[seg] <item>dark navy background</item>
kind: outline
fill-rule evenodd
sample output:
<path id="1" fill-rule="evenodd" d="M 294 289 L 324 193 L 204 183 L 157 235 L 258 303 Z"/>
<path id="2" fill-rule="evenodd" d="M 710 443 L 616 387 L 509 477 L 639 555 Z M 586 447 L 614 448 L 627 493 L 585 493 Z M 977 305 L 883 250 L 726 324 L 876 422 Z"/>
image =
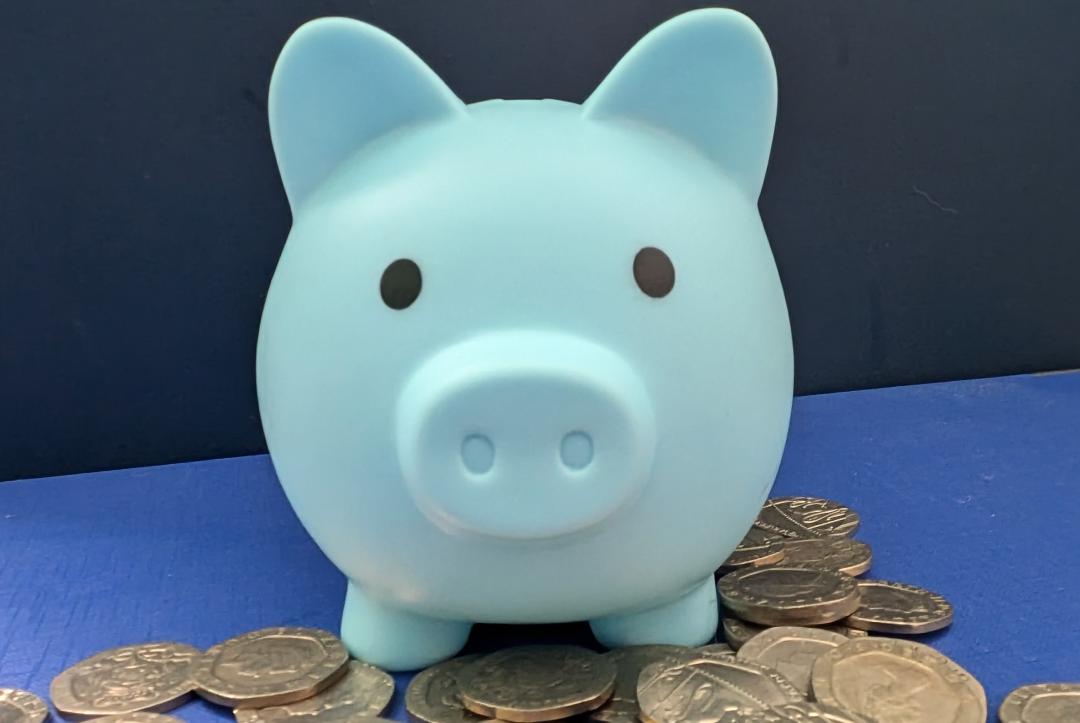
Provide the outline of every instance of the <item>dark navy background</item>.
<path id="1" fill-rule="evenodd" d="M 370 21 L 397 35 L 429 63 L 464 101 L 545 96 L 581 102 L 636 39 L 673 14 L 709 3 L 669 0 L 455 0 L 280 1 L 262 0 L 39 0 L 0 3 L 0 479 L 253 453 L 264 448 L 254 395 L 254 345 L 264 293 L 290 223 L 268 138 L 265 103 L 269 77 L 279 48 L 293 29 L 312 16 L 341 13 Z M 774 155 L 760 204 L 788 295 L 796 343 L 799 393 L 1080 366 L 1080 179 L 1080 43 L 1080 5 L 1069 0 L 893 2 L 759 0 L 731 3 L 757 20 L 773 47 L 780 77 L 780 109 Z"/>

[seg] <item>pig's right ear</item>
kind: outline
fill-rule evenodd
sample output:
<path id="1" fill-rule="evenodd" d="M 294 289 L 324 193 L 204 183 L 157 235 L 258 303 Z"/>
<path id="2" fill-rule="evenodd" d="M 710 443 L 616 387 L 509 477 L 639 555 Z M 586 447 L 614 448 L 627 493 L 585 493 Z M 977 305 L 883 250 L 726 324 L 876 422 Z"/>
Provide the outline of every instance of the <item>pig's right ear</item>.
<path id="1" fill-rule="evenodd" d="M 423 61 L 394 37 L 370 25 L 352 19 L 332 17 L 313 20 L 300 27 L 286 43 L 275 66 L 270 85 L 268 105 L 271 136 L 283 184 L 294 214 L 303 201 L 336 167 L 369 141 L 404 125 L 465 114 L 464 105 Z"/>
<path id="2" fill-rule="evenodd" d="M 755 201 L 760 193 L 770 152 L 777 108 L 777 79 L 771 51 L 760 30 L 749 18 L 731 9 L 705 8 L 682 14 L 652 30 L 625 55 L 584 104 L 585 116 L 596 119 L 620 118 L 642 123 L 686 140 L 723 167 Z"/>

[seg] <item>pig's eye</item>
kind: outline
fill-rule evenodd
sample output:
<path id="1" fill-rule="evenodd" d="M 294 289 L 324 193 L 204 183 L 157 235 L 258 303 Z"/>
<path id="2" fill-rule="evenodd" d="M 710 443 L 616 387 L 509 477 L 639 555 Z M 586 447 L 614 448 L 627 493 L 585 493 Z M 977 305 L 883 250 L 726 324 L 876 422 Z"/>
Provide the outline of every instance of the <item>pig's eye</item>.
<path id="1" fill-rule="evenodd" d="M 385 304 L 393 310 L 402 310 L 412 305 L 419 295 L 422 287 L 422 279 L 420 270 L 417 264 L 412 260 L 403 258 L 392 262 L 384 271 L 381 278 L 380 287 L 381 296 Z"/>
<path id="2" fill-rule="evenodd" d="M 633 274 L 636 282 L 642 292 L 651 297 L 658 298 L 666 296 L 673 288 L 675 281 L 675 269 L 669 257 L 662 250 L 652 247 L 642 248 L 636 255 L 633 264 Z"/>

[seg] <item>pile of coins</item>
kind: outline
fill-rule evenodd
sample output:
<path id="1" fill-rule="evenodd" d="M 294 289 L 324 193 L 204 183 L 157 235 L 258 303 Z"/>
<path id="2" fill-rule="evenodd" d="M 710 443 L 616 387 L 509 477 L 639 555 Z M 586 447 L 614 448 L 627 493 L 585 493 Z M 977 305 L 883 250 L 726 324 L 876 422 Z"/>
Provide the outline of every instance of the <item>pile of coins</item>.
<path id="1" fill-rule="evenodd" d="M 856 512 L 836 502 L 810 497 L 787 497 L 768 500 L 748 534 L 717 572 L 719 599 L 726 612 L 721 631 L 741 669 L 737 672 L 685 656 L 649 667 L 638 684 L 643 720 L 652 723 L 683 721 L 832 721 L 836 723 L 984 723 L 987 719 L 986 695 L 980 683 L 957 663 L 928 646 L 902 637 L 939 631 L 952 623 L 953 606 L 939 594 L 897 581 L 857 579 L 871 568 L 872 552 L 867 544 L 852 538 L 861 522 Z M 1080 720 L 1080 684 L 1030 685 L 1012 691 L 998 711 L 1001 723 L 1061 723 Z M 665 691 L 678 679 L 677 693 L 645 696 L 646 685 Z M 782 678 L 803 699 L 792 701 L 791 690 L 779 682 Z M 651 705 L 663 711 L 654 715 Z"/>
<path id="2" fill-rule="evenodd" d="M 927 646 L 902 637 L 943 629 L 952 622 L 953 608 L 941 595 L 905 583 L 858 578 L 871 568 L 871 547 L 851 538 L 859 526 L 858 514 L 843 505 L 813 497 L 769 499 L 745 539 L 717 571 L 717 591 L 725 612 L 721 641 L 695 648 L 672 645 L 643 645 L 601 653 L 575 646 L 528 646 L 450 659 L 416 674 L 405 693 L 405 709 L 414 723 L 541 723 L 572 718 L 586 723 L 985 723 L 987 701 L 981 685 L 955 662 Z M 394 695 L 394 678 L 372 665 L 351 659 L 339 638 L 323 630 L 279 627 L 260 630 L 231 638 L 203 652 L 183 643 L 161 642 L 124 646 L 95 654 L 60 673 L 49 686 L 53 705 L 66 718 L 125 723 L 182 723 L 165 713 L 195 695 L 232 709 L 237 723 L 377 723 Z M 1080 684 L 1041 684 L 1022 687 L 1010 693 L 998 711 L 1001 723 L 1062 723 L 1080 721 Z M 0 687 L 0 723 L 42 723 L 50 712 L 46 702 L 29 692 Z"/>
<path id="3" fill-rule="evenodd" d="M 394 680 L 389 674 L 363 662 L 350 660 L 343 643 L 335 636 L 323 630 L 291 627 L 266 628 L 232 638 L 201 652 L 192 646 L 175 642 L 152 642 L 118 647 L 92 655 L 60 673 L 50 684 L 50 698 L 63 718 L 111 723 L 182 723 L 178 718 L 163 714 L 189 700 L 194 693 L 215 704 L 232 707 L 237 723 L 279 723 L 287 718 L 336 723 L 371 721 L 386 709 L 394 693 Z M 0 689 L 0 723 L 41 723 L 49 712 L 43 700 L 23 691 Z"/>

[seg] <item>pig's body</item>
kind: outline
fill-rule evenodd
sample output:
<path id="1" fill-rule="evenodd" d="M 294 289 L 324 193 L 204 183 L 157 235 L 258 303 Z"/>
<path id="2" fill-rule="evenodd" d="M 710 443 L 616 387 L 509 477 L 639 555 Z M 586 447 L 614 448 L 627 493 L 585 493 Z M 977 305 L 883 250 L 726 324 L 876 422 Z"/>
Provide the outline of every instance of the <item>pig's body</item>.
<path id="1" fill-rule="evenodd" d="M 465 106 L 388 36 L 353 21 L 328 20 L 304 27 L 282 55 L 271 96 L 272 129 L 295 222 L 268 294 L 259 340 L 258 381 L 263 424 L 278 475 L 301 521 L 350 582 L 342 633 L 353 654 L 394 669 L 421 666 L 457 651 L 473 622 L 551 622 L 589 619 L 602 642 L 702 642 L 716 630 L 716 604 L 711 573 L 744 535 L 773 481 L 785 438 L 791 402 L 792 353 L 782 289 L 755 204 L 760 179 L 742 148 L 727 168 L 696 139 L 626 113 L 619 86 L 581 106 L 557 101 L 491 101 Z M 365 127 L 372 106 L 332 99 L 320 110 L 305 95 L 332 96 L 333 87 L 293 89 L 296 80 L 354 52 L 366 63 L 391 64 L 385 99 L 403 110 Z M 405 308 L 391 308 L 379 292 L 385 269 L 398 258 L 413 261 L 423 276 L 418 296 Z M 674 267 L 675 285 L 661 296 L 647 294 L 634 272 L 635 257 L 646 247 L 661 249 Z M 713 23 L 745 35 L 749 21 L 728 11 L 705 11 L 675 20 L 693 31 Z M 331 129 L 309 128 L 308 115 L 322 111 Z M 337 144 L 306 157 L 304 144 Z"/>

